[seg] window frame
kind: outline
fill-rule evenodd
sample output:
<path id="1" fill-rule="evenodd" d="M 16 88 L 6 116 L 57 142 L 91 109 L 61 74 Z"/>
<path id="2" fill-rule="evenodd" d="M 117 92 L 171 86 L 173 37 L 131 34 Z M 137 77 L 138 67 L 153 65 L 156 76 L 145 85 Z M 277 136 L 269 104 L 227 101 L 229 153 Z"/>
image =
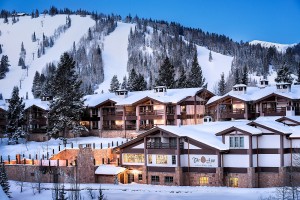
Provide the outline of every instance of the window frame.
<path id="1" fill-rule="evenodd" d="M 207 176 L 200 176 L 199 180 L 200 186 L 205 186 L 209 184 L 209 177 Z"/>
<path id="2" fill-rule="evenodd" d="M 239 136 L 233 135 L 235 136 L 231 135 L 229 137 L 229 148 L 232 149 L 244 149 L 245 145 L 245 139 L 244 135 L 237 135 Z"/>
<path id="3" fill-rule="evenodd" d="M 165 176 L 164 179 L 164 183 L 167 184 L 172 184 L 174 181 L 174 177 L 172 176 Z"/>

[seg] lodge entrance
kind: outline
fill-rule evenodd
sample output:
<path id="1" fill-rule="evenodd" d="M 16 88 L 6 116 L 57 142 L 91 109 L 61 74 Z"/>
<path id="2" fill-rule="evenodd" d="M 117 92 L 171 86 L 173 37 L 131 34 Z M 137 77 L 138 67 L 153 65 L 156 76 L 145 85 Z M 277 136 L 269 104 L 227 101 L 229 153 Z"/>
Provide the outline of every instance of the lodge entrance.
<path id="1" fill-rule="evenodd" d="M 129 173 L 128 176 L 128 184 L 134 182 L 134 174 Z"/>

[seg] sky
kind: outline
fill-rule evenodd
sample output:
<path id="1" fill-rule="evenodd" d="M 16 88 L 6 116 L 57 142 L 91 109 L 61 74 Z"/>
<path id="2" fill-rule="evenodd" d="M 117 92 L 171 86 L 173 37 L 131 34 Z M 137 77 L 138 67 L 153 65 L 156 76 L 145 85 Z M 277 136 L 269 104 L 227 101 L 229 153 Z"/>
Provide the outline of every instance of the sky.
<path id="1" fill-rule="evenodd" d="M 18 12 L 26 12 L 30 13 L 36 8 L 41 11 L 48 8 L 53 5 L 58 8 L 68 8 L 75 10 L 80 8 L 100 13 L 109 14 L 114 13 L 124 17 L 129 14 L 133 16 L 137 15 L 141 18 L 150 18 L 158 20 L 174 21 L 188 27 L 199 28 L 205 31 L 226 35 L 236 41 L 245 41 L 260 40 L 285 44 L 300 43 L 300 0 L 0 0 L 0 9 L 15 10 Z"/>

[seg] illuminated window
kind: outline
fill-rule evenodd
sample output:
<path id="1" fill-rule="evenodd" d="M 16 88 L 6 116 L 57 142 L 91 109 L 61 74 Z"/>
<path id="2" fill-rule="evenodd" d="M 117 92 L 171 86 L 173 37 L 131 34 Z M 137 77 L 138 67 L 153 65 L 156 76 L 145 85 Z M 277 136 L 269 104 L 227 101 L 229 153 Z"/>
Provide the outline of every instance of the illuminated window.
<path id="1" fill-rule="evenodd" d="M 152 164 L 152 155 L 148 155 L 148 164 Z"/>
<path id="2" fill-rule="evenodd" d="M 230 148 L 244 148 L 244 137 L 242 136 L 230 136 Z"/>
<path id="3" fill-rule="evenodd" d="M 208 181 L 209 178 L 207 177 L 200 177 L 200 185 L 208 185 L 209 182 Z"/>
<path id="4" fill-rule="evenodd" d="M 230 181 L 229 179 L 230 183 L 230 187 L 238 187 L 238 178 L 234 177 L 230 177 Z"/>
<path id="5" fill-rule="evenodd" d="M 144 154 L 123 154 L 124 163 L 144 163 Z"/>
<path id="6" fill-rule="evenodd" d="M 167 164 L 167 155 L 156 155 L 156 164 Z"/>

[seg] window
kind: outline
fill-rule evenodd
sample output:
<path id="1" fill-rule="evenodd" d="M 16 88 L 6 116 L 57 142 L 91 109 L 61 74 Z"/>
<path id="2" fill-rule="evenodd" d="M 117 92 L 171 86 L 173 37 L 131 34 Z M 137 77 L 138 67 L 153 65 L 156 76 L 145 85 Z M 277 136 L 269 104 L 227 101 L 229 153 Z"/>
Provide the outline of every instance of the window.
<path id="1" fill-rule="evenodd" d="M 124 163 L 144 163 L 144 154 L 123 154 L 123 159 Z"/>
<path id="2" fill-rule="evenodd" d="M 172 155 L 172 165 L 176 165 L 176 156 L 174 155 Z"/>
<path id="3" fill-rule="evenodd" d="M 160 180 L 159 181 L 159 176 L 151 176 L 151 184 L 159 184 Z"/>
<path id="4" fill-rule="evenodd" d="M 230 187 L 238 187 L 238 178 L 234 177 L 230 177 L 230 181 L 229 179 L 230 183 Z"/>
<path id="5" fill-rule="evenodd" d="M 230 148 L 244 148 L 244 137 L 242 136 L 230 136 L 230 142 L 229 140 L 230 144 Z"/>
<path id="6" fill-rule="evenodd" d="M 200 177 L 200 185 L 208 185 L 209 182 L 208 181 L 209 178 L 207 177 Z"/>
<path id="7" fill-rule="evenodd" d="M 130 183 L 134 182 L 134 174 L 130 174 L 132 173 L 128 174 L 128 183 Z"/>
<path id="8" fill-rule="evenodd" d="M 167 155 L 156 155 L 156 164 L 167 164 Z"/>
<path id="9" fill-rule="evenodd" d="M 98 109 L 97 108 L 93 108 L 92 111 L 92 115 L 98 116 Z"/>
<path id="10" fill-rule="evenodd" d="M 148 155 L 148 164 L 152 164 L 152 155 Z"/>
<path id="11" fill-rule="evenodd" d="M 142 174 L 138 174 L 138 180 L 141 181 L 142 181 L 143 177 Z"/>
<path id="12" fill-rule="evenodd" d="M 176 148 L 177 146 L 177 138 L 169 138 L 170 148 Z"/>
<path id="13" fill-rule="evenodd" d="M 92 121 L 92 128 L 94 129 L 98 129 L 98 122 L 96 121 Z"/>
<path id="14" fill-rule="evenodd" d="M 166 185 L 168 183 L 173 183 L 173 177 L 171 176 L 165 176 L 165 181 Z"/>

